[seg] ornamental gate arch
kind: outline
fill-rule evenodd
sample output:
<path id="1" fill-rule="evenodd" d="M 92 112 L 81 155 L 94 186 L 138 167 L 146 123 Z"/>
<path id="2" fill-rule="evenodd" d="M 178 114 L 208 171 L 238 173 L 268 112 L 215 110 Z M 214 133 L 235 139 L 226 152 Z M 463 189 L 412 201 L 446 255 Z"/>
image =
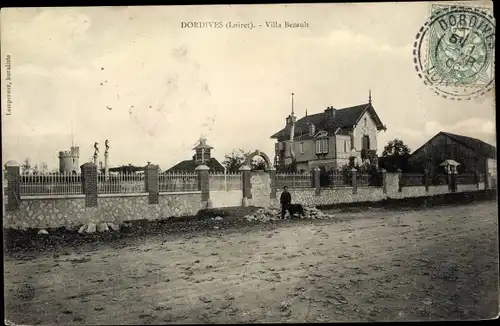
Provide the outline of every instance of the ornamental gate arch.
<path id="1" fill-rule="evenodd" d="M 276 205 L 276 171 L 269 158 L 265 153 L 259 150 L 257 150 L 251 153 L 246 157 L 245 164 L 240 170 L 242 171 L 243 189 L 243 205 L 247 205 L 261 207 L 270 207 Z M 252 160 L 257 156 L 262 157 L 266 165 L 265 171 L 251 171 Z"/>

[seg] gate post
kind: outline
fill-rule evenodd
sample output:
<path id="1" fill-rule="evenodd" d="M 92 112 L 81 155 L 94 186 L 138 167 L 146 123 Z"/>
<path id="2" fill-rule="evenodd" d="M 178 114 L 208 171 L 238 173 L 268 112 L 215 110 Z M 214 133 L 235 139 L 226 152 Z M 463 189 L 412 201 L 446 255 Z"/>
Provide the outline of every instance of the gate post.
<path id="1" fill-rule="evenodd" d="M 205 207 L 207 208 L 211 208 L 210 194 L 209 187 L 209 172 L 210 168 L 208 166 L 204 165 L 200 165 L 195 168 L 195 170 L 198 174 L 199 186 L 200 191 L 201 189 L 201 201 L 205 203 Z"/>
<path id="2" fill-rule="evenodd" d="M 357 169 L 353 167 L 351 170 L 352 186 L 352 193 L 355 194 L 357 193 Z"/>
<path id="3" fill-rule="evenodd" d="M 145 170 L 145 186 L 146 190 L 149 194 L 148 196 L 149 200 L 149 204 L 159 204 L 159 190 L 158 177 L 159 167 L 160 166 L 148 163 Z"/>
<path id="4" fill-rule="evenodd" d="M 427 169 L 424 169 L 424 177 L 425 191 L 428 192 L 429 190 L 429 173 Z"/>
<path id="5" fill-rule="evenodd" d="M 20 166 L 17 162 L 13 161 L 8 161 L 5 165 L 7 180 L 7 202 L 6 211 L 15 211 L 20 209 L 20 177 L 21 179 L 20 170 Z"/>
<path id="6" fill-rule="evenodd" d="M 239 170 L 241 171 L 242 175 L 242 206 L 245 207 L 248 205 L 248 199 L 251 199 L 251 193 L 250 174 L 251 168 L 247 165 L 242 165 Z"/>
<path id="7" fill-rule="evenodd" d="M 398 171 L 398 192 L 402 192 L 403 184 L 403 179 L 402 170 L 400 169 L 396 170 Z"/>
<path id="8" fill-rule="evenodd" d="M 387 173 L 385 169 L 381 169 L 382 181 L 382 186 L 384 195 L 385 194 L 387 193 Z"/>
<path id="9" fill-rule="evenodd" d="M 276 185 L 276 170 L 274 167 L 270 167 L 269 170 L 270 183 L 271 191 L 270 197 L 271 199 L 275 199 L 276 197 L 277 186 Z"/>
<path id="10" fill-rule="evenodd" d="M 97 166 L 92 163 L 86 163 L 81 166 L 81 175 L 83 191 L 85 195 L 85 207 L 97 207 L 98 203 L 98 199 L 97 192 L 98 194 Z"/>
<path id="11" fill-rule="evenodd" d="M 315 167 L 313 170 L 313 185 L 315 189 L 315 195 L 319 196 L 321 192 L 321 184 L 320 176 L 321 170 L 319 167 Z"/>
<path id="12" fill-rule="evenodd" d="M 452 171 L 451 177 L 452 187 L 452 192 L 456 192 L 457 190 L 458 178 L 457 171 Z"/>
<path id="13" fill-rule="evenodd" d="M 489 181 L 489 174 L 488 172 L 484 172 L 484 189 L 486 190 L 490 188 Z"/>

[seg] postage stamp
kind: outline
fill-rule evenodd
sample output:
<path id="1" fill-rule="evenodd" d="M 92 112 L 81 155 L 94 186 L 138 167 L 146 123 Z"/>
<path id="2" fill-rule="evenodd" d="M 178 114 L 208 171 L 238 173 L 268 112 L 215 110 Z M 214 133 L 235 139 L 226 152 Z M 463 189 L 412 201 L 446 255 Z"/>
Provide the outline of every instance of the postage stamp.
<path id="1" fill-rule="evenodd" d="M 494 87 L 495 33 L 495 21 L 489 8 L 468 6 L 433 4 L 430 10 L 430 18 L 420 29 L 416 36 L 413 53 L 415 68 L 420 78 L 439 95 L 445 98 L 457 100 L 466 100 L 483 95 Z"/>

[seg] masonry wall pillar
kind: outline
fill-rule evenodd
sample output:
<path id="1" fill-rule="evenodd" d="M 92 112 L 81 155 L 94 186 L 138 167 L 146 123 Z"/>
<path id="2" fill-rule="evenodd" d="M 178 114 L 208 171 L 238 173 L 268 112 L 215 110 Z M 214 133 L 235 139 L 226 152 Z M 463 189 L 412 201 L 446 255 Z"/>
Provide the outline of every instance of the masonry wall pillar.
<path id="1" fill-rule="evenodd" d="M 484 187 L 485 189 L 489 189 L 490 188 L 489 181 L 490 181 L 489 178 L 489 174 L 488 172 L 484 172 Z"/>
<path id="2" fill-rule="evenodd" d="M 199 188 L 201 192 L 201 201 L 205 204 L 206 208 L 210 208 L 212 207 L 212 203 L 210 199 L 209 175 L 209 171 L 210 169 L 208 166 L 204 165 L 198 165 L 195 170 L 198 174 L 199 186 Z"/>
<path id="3" fill-rule="evenodd" d="M 357 169 L 355 168 L 353 168 L 349 171 L 351 171 L 352 185 L 352 193 L 355 194 L 357 193 Z"/>
<path id="4" fill-rule="evenodd" d="M 315 195 L 318 196 L 321 194 L 321 181 L 320 176 L 321 170 L 319 167 L 315 167 L 312 171 L 313 175 L 313 186 L 315 189 Z"/>
<path id="5" fill-rule="evenodd" d="M 403 181 L 402 170 L 400 169 L 397 170 L 398 174 L 398 192 L 402 192 L 403 185 Z"/>
<path id="6" fill-rule="evenodd" d="M 85 196 L 85 207 L 97 207 L 97 194 L 98 190 L 97 183 L 97 165 L 90 163 L 86 163 L 81 166 L 81 178 L 82 182 L 83 192 Z"/>
<path id="7" fill-rule="evenodd" d="M 7 206 L 5 207 L 6 211 L 15 211 L 20 209 L 20 181 L 21 175 L 20 170 L 20 166 L 17 162 L 13 161 L 8 161 L 5 165 L 7 181 Z"/>
<path id="8" fill-rule="evenodd" d="M 276 170 L 274 167 L 270 167 L 269 170 L 270 183 L 271 191 L 270 197 L 271 199 L 275 199 L 276 197 L 277 186 L 276 181 Z"/>
<path id="9" fill-rule="evenodd" d="M 386 194 L 387 192 L 387 173 L 385 169 L 381 169 L 382 181 L 382 185 L 383 193 Z"/>
<path id="10" fill-rule="evenodd" d="M 429 178 L 429 173 L 427 169 L 424 169 L 424 179 L 425 191 L 428 192 L 429 190 L 430 181 Z"/>
<path id="11" fill-rule="evenodd" d="M 252 199 L 251 188 L 251 184 L 250 179 L 251 173 L 251 169 L 248 165 L 244 165 L 240 167 L 239 171 L 241 171 L 242 175 L 242 206 L 246 207 L 248 204 L 248 199 Z"/>
<path id="12" fill-rule="evenodd" d="M 159 166 L 154 164 L 148 164 L 145 169 L 145 188 L 149 195 L 149 204 L 159 204 L 159 183 L 158 179 L 159 175 Z"/>

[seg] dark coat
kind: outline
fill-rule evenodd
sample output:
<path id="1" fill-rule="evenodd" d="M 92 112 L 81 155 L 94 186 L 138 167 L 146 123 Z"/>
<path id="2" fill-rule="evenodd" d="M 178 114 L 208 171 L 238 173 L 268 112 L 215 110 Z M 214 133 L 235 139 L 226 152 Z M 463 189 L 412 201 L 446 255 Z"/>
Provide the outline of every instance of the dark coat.
<path id="1" fill-rule="evenodd" d="M 291 202 L 291 194 L 287 191 L 283 191 L 280 197 L 280 201 L 281 205 L 289 205 Z"/>

